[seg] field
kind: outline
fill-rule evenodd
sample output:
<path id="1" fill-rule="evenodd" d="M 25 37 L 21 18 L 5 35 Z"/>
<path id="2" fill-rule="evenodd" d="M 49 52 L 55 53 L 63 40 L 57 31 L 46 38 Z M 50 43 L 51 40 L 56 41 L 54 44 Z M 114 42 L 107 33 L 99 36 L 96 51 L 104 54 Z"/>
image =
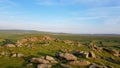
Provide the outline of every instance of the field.
<path id="1" fill-rule="evenodd" d="M 92 51 L 94 52 L 96 56 L 101 56 L 107 58 L 113 57 L 112 58 L 115 60 L 111 61 L 107 60 L 98 58 L 94 58 L 96 59 L 89 57 L 91 58 L 85 58 L 80 56 L 79 58 L 78 56 L 76 57 L 80 60 L 86 60 L 92 63 L 101 64 L 105 65 L 103 66 L 108 66 L 108 68 L 109 68 L 109 65 L 115 68 L 119 68 L 120 66 L 120 56 L 115 56 L 108 52 L 104 50 L 103 51 L 99 51 L 93 50 L 87 46 L 92 42 L 93 43 L 99 47 L 111 49 L 111 50 L 114 49 L 118 51 L 120 51 L 120 36 L 104 36 L 90 35 L 66 34 L 47 33 L 42 32 L 44 33 L 33 32 L 29 33 L 13 32 L 2 32 L 4 31 L 0 32 L 0 53 L 4 52 L 8 52 L 8 56 L 6 56 L 0 55 L 0 68 L 35 68 L 37 67 L 36 64 L 34 64 L 31 66 L 26 66 L 31 62 L 29 60 L 33 57 L 40 57 L 48 55 L 54 57 L 59 63 L 56 64 L 51 67 L 54 68 L 62 68 L 61 64 L 66 64 L 72 67 L 73 68 L 89 68 L 89 66 L 82 66 L 70 65 L 65 62 L 62 62 L 54 56 L 58 52 L 65 52 L 70 53 L 76 50 L 79 51 L 88 51 L 86 52 Z M 6 47 L 3 45 L 8 44 L 14 44 L 19 40 L 26 38 L 33 37 L 41 37 L 43 36 L 48 36 L 52 38 L 56 38 L 62 40 L 68 40 L 76 42 L 79 42 L 83 45 L 79 46 L 78 46 L 66 44 L 60 41 L 61 42 L 55 42 L 50 40 L 49 42 L 50 42 L 48 46 L 44 46 L 43 44 L 44 44 L 43 40 L 42 42 L 36 42 L 33 44 L 33 48 L 29 48 L 28 46 L 24 45 L 21 46 L 23 47 Z M 25 56 L 21 58 L 15 57 L 10 57 L 11 53 L 21 53 Z M 31 42 L 27 42 L 27 44 L 31 45 L 32 44 Z M 8 40 L 5 42 L 3 41 Z"/>

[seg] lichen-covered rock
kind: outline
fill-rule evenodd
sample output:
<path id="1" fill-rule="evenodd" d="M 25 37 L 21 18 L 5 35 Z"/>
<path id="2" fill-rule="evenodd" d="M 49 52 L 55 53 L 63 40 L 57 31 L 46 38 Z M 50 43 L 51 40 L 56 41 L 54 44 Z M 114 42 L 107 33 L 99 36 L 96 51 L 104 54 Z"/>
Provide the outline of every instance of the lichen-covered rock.
<path id="1" fill-rule="evenodd" d="M 12 44 L 6 44 L 5 47 L 16 47 L 16 45 Z"/>
<path id="2" fill-rule="evenodd" d="M 42 58 L 33 58 L 29 61 L 33 63 L 34 63 L 47 64 L 50 62 Z"/>
<path id="3" fill-rule="evenodd" d="M 51 68 L 53 66 L 49 64 L 39 64 L 38 63 L 37 68 Z"/>
<path id="4" fill-rule="evenodd" d="M 72 54 L 68 53 L 57 53 L 56 56 L 58 58 L 68 60 L 68 61 L 73 60 L 77 60 L 77 57 Z"/>
<path id="5" fill-rule="evenodd" d="M 88 61 L 82 60 L 78 61 L 72 61 L 68 63 L 71 65 L 82 66 L 86 66 L 92 64 Z"/>
<path id="6" fill-rule="evenodd" d="M 53 57 L 49 56 L 45 56 L 45 59 L 49 61 L 50 63 L 54 64 L 58 63 Z"/>

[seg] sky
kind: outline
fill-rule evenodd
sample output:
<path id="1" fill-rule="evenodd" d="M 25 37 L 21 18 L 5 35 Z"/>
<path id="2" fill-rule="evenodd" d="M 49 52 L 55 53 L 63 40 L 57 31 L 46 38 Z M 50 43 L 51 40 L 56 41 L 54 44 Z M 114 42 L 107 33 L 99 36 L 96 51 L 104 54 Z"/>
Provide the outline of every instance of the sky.
<path id="1" fill-rule="evenodd" d="M 0 0 L 0 29 L 9 29 L 34 30 L 43 31 L 54 32 L 73 33 L 78 33 L 82 34 L 86 33 L 93 34 L 120 34 L 120 0 Z"/>

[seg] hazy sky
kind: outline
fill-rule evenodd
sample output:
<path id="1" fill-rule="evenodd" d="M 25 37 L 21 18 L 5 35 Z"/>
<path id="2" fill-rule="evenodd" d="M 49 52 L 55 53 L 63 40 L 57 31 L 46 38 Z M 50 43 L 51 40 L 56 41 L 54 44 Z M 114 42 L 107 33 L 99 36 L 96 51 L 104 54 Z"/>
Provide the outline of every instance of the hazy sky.
<path id="1" fill-rule="evenodd" d="M 57 32 L 76 33 L 119 33 L 120 35 L 120 0 L 0 0 L 0 29 L 18 29 L 35 30 L 44 31 Z"/>

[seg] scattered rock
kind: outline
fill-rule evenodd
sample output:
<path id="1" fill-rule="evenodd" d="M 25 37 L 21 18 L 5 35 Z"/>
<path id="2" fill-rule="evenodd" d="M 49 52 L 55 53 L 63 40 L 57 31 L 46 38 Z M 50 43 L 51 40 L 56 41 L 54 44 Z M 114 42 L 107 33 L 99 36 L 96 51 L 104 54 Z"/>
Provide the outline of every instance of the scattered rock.
<path id="1" fill-rule="evenodd" d="M 20 53 L 14 53 L 16 54 L 12 54 L 11 57 L 18 57 L 19 58 L 24 57 L 24 55 Z"/>
<path id="2" fill-rule="evenodd" d="M 79 66 L 86 66 L 92 64 L 88 61 L 82 60 L 78 61 L 73 61 L 69 62 L 69 64 Z"/>
<path id="3" fill-rule="evenodd" d="M 17 54 L 12 54 L 11 57 L 17 57 Z"/>
<path id="4" fill-rule="evenodd" d="M 89 57 L 96 58 L 96 56 L 91 50 L 89 53 Z"/>
<path id="5" fill-rule="evenodd" d="M 50 56 L 46 56 L 45 59 L 51 61 L 55 61 L 55 59 L 54 58 Z"/>
<path id="6" fill-rule="evenodd" d="M 91 43 L 87 46 L 93 50 L 102 51 L 104 49 L 101 47 L 99 47 L 94 44 L 95 43 Z"/>
<path id="7" fill-rule="evenodd" d="M 81 56 L 85 58 L 91 57 L 92 58 L 96 58 L 96 56 L 92 51 L 88 52 L 84 51 L 73 51 L 72 53 L 77 56 Z"/>
<path id="8" fill-rule="evenodd" d="M 82 56 L 85 58 L 88 58 L 89 56 L 89 52 L 83 51 L 81 51 L 80 54 Z"/>
<path id="9" fill-rule="evenodd" d="M 83 45 L 79 42 L 74 42 L 74 45 L 77 46 L 81 46 Z"/>
<path id="10" fill-rule="evenodd" d="M 5 47 L 16 47 L 16 45 L 12 44 L 6 44 Z"/>
<path id="11" fill-rule="evenodd" d="M 33 66 L 33 63 L 30 63 L 25 66 L 27 67 L 29 67 Z"/>
<path id="12" fill-rule="evenodd" d="M 19 53 L 17 55 L 18 58 L 25 56 L 23 54 Z"/>
<path id="13" fill-rule="evenodd" d="M 33 58 L 29 61 L 33 63 L 34 63 L 47 64 L 50 62 L 42 58 Z"/>
<path id="14" fill-rule="evenodd" d="M 0 55 L 4 56 L 8 56 L 8 52 L 6 51 L 4 51 L 0 53 L 2 54 Z"/>
<path id="15" fill-rule="evenodd" d="M 49 56 L 45 56 L 45 59 L 49 61 L 49 62 L 54 64 L 58 63 L 53 57 Z"/>
<path id="16" fill-rule="evenodd" d="M 57 53 L 56 56 L 57 58 L 64 59 L 69 61 L 73 60 L 77 60 L 77 57 L 69 53 Z"/>
<path id="17" fill-rule="evenodd" d="M 49 64 L 39 64 L 38 63 L 37 68 L 51 68 L 53 66 Z"/>
<path id="18" fill-rule="evenodd" d="M 88 67 L 90 68 L 95 68 L 97 67 L 93 64 Z"/>
<path id="19" fill-rule="evenodd" d="M 64 64 L 59 64 L 63 67 L 61 68 L 71 68 L 71 66 Z"/>

